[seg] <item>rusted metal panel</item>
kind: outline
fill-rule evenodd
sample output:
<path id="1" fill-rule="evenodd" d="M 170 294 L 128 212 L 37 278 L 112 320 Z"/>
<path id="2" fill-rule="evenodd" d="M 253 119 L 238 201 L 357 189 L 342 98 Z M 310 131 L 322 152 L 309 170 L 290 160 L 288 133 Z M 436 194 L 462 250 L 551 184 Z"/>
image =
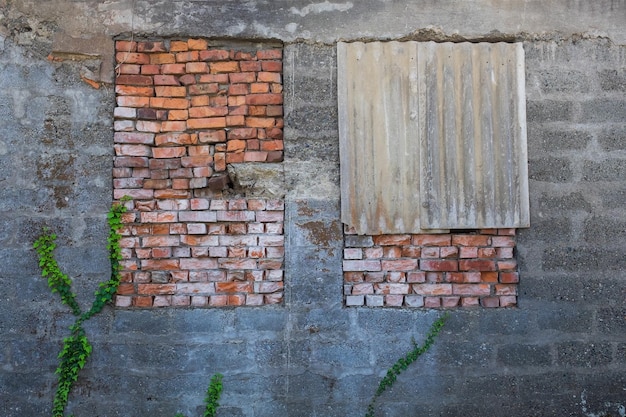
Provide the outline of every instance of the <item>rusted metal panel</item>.
<path id="1" fill-rule="evenodd" d="M 525 106 L 524 52 L 521 44 L 499 43 L 427 43 L 418 43 L 418 72 L 420 164 L 421 216 L 422 224 L 434 228 L 492 228 L 529 227 Z"/>
<path id="2" fill-rule="evenodd" d="M 509 227 L 523 227 L 529 224 L 527 180 L 523 49 L 520 44 L 469 44 L 400 42 L 338 43 L 338 81 L 342 210 L 342 220 L 361 234 L 416 233 L 438 229 Z"/>

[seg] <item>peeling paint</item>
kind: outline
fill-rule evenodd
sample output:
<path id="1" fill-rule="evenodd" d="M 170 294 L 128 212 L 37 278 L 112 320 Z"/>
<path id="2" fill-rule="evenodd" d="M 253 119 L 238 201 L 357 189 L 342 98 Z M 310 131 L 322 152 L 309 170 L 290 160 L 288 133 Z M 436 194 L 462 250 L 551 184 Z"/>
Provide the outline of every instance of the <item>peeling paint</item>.
<path id="1" fill-rule="evenodd" d="M 301 9 L 297 9 L 296 7 L 291 7 L 290 10 L 291 13 L 304 17 L 310 13 L 319 14 L 323 12 L 327 12 L 338 11 L 342 12 L 346 11 L 350 9 L 354 6 L 352 2 L 340 3 L 331 3 L 328 1 L 321 3 L 314 3 L 306 6 Z"/>

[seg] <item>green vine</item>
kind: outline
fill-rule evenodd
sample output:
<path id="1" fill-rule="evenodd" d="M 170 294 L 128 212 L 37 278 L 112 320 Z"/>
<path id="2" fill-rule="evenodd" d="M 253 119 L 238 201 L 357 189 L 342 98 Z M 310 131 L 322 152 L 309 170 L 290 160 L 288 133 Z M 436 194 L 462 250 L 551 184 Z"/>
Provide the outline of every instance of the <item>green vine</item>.
<path id="1" fill-rule="evenodd" d="M 218 402 L 220 398 L 223 386 L 222 385 L 222 380 L 223 376 L 219 373 L 214 375 L 213 376 L 210 381 L 209 387 L 208 387 L 205 399 L 205 410 L 202 417 L 215 417 L 219 404 Z"/>
<path id="2" fill-rule="evenodd" d="M 121 249 L 119 244 L 121 237 L 119 231 L 122 226 L 121 216 L 127 210 L 123 204 L 113 204 L 107 215 L 109 227 L 109 233 L 107 247 L 111 264 L 111 275 L 109 280 L 99 284 L 91 307 L 87 312 L 82 311 L 76 300 L 76 296 L 71 289 L 71 280 L 61 271 L 53 253 L 56 246 L 56 235 L 48 228 L 44 228 L 41 236 L 32 244 L 38 254 L 42 277 L 47 278 L 52 293 L 58 293 L 62 303 L 68 306 L 76 319 L 70 329 L 71 335 L 63 339 L 63 347 L 58 356 L 60 361 L 56 373 L 58 377 L 58 386 L 54 397 L 52 413 L 53 417 L 63 417 L 69 394 L 73 385 L 91 353 L 92 348 L 87 338 L 82 324 L 103 309 L 105 305 L 111 302 L 116 292 L 121 279 L 120 272 Z M 130 200 L 123 197 L 122 202 Z"/>
<path id="3" fill-rule="evenodd" d="M 386 389 L 391 388 L 398 376 L 405 370 L 432 346 L 436 337 L 443 327 L 450 313 L 446 312 L 443 316 L 439 317 L 431 326 L 424 342 L 421 346 L 417 345 L 416 341 L 412 339 L 413 349 L 394 363 L 380 382 L 378 387 L 367 409 L 366 417 L 374 417 L 375 407 L 377 399 L 384 393 Z"/>

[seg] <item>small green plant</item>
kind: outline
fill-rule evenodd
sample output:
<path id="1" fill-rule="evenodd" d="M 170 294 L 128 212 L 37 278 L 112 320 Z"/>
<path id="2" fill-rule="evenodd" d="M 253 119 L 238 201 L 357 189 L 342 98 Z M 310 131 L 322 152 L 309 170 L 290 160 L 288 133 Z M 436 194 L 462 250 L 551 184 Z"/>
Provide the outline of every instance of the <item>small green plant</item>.
<path id="1" fill-rule="evenodd" d="M 219 373 L 213 375 L 210 381 L 206 394 L 204 401 L 205 405 L 205 410 L 202 417 L 215 417 L 219 404 L 218 402 L 220 398 L 222 390 L 222 381 L 223 375 Z M 174 417 L 185 417 L 183 413 L 178 412 Z"/>
<path id="2" fill-rule="evenodd" d="M 220 398 L 223 386 L 222 385 L 222 374 L 217 373 L 211 378 L 209 386 L 206 393 L 205 402 L 205 410 L 202 417 L 215 417 L 219 404 L 218 402 Z"/>
<path id="3" fill-rule="evenodd" d="M 63 417 L 69 394 L 73 385 L 91 353 L 92 348 L 86 336 L 83 323 L 101 311 L 107 303 L 111 302 L 116 292 L 121 279 L 120 272 L 121 249 L 119 244 L 121 237 L 119 231 L 122 226 L 121 216 L 127 210 L 123 204 L 113 204 L 108 213 L 109 234 L 107 246 L 111 263 L 111 276 L 107 281 L 100 283 L 95 293 L 95 297 L 90 309 L 84 313 L 76 300 L 76 296 L 71 289 L 71 280 L 61 271 L 53 253 L 56 246 L 56 235 L 48 228 L 44 228 L 42 235 L 32 244 L 38 254 L 42 277 L 47 278 L 52 293 L 58 293 L 63 304 L 67 305 L 76 318 L 74 323 L 70 328 L 70 336 L 63 339 L 63 348 L 58 356 L 60 361 L 56 373 L 58 377 L 58 386 L 54 397 L 52 413 L 53 417 Z M 122 202 L 130 200 L 123 197 Z"/>
<path id="4" fill-rule="evenodd" d="M 380 382 L 378 387 L 367 409 L 366 417 L 374 417 L 376 400 L 384 393 L 386 389 L 391 388 L 401 373 L 405 370 L 432 346 L 436 337 L 444 326 L 449 314 L 446 312 L 443 316 L 439 317 L 431 326 L 424 342 L 420 347 L 413 338 L 412 343 L 414 348 L 394 363 Z"/>

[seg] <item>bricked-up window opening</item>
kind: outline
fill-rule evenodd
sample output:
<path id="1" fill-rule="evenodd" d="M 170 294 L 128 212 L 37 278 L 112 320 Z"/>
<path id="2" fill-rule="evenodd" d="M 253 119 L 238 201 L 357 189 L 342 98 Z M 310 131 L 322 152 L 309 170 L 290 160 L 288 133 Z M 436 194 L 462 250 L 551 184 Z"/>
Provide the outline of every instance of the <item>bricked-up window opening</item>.
<path id="1" fill-rule="evenodd" d="M 494 307 L 515 305 L 517 301 L 517 266 L 514 258 L 515 228 L 529 226 L 523 49 L 521 44 L 385 42 L 361 43 L 338 43 L 338 84 L 342 209 L 342 221 L 345 225 L 344 274 L 346 305 L 433 307 L 475 306 Z"/>
<path id="2" fill-rule="evenodd" d="M 214 46 L 204 39 L 158 41 L 116 41 L 116 78 L 114 199 L 131 196 L 121 244 L 123 248 L 123 282 L 119 288 L 116 305 L 126 307 L 258 305 L 281 303 L 283 296 L 284 222 L 284 203 L 282 199 L 250 198 L 233 191 L 228 173 L 228 164 L 279 162 L 283 159 L 282 49 L 273 45 L 265 47 Z"/>

